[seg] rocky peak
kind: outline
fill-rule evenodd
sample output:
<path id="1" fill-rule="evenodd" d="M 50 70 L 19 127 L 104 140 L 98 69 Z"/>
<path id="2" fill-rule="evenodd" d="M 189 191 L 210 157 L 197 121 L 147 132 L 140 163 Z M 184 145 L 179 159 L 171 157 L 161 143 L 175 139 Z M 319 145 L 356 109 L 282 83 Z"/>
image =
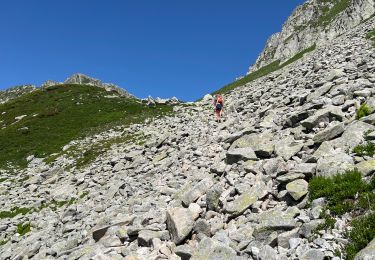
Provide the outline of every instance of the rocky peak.
<path id="1" fill-rule="evenodd" d="M 115 92 L 122 96 L 128 97 L 132 97 L 134 98 L 135 97 L 122 88 L 114 84 L 110 83 L 103 83 L 101 80 L 90 77 L 86 75 L 79 73 L 77 73 L 72 75 L 64 81 L 64 84 L 81 84 L 90 85 L 98 87 L 103 88 L 108 91 L 113 92 Z"/>
<path id="2" fill-rule="evenodd" d="M 249 73 L 278 60 L 282 62 L 292 57 L 296 54 L 314 45 L 321 46 L 341 35 L 347 31 L 373 16 L 375 12 L 374 0 L 308 0 L 302 5 L 298 6 L 284 24 L 282 28 L 281 32 L 276 33 L 269 38 L 264 49 L 257 59 L 255 64 L 249 68 Z"/>
<path id="3" fill-rule="evenodd" d="M 66 84 L 83 84 L 90 85 L 99 86 L 103 85 L 102 81 L 98 79 L 93 78 L 80 73 L 77 73 L 72 75 L 63 82 Z"/>

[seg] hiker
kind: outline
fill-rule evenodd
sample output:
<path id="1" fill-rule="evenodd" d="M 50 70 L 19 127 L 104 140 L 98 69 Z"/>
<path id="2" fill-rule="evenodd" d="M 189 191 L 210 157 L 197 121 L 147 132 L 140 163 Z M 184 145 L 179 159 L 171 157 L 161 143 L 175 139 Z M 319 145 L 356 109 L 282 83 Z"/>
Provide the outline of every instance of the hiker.
<path id="1" fill-rule="evenodd" d="M 221 122 L 221 116 L 223 111 L 224 101 L 221 95 L 220 94 L 216 94 L 215 99 L 214 97 L 213 105 L 215 112 L 216 122 Z"/>

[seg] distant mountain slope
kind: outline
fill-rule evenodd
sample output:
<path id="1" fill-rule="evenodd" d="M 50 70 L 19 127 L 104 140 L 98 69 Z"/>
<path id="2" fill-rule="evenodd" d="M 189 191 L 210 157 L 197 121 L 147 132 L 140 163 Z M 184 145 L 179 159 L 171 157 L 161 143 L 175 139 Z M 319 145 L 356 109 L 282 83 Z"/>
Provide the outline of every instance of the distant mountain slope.
<path id="1" fill-rule="evenodd" d="M 275 61 L 279 60 L 282 62 L 290 58 L 294 55 L 315 44 L 319 46 L 330 41 L 374 15 L 375 11 L 375 7 L 374 0 L 308 0 L 302 5 L 297 7 L 284 24 L 281 32 L 276 33 L 269 38 L 264 49 L 253 66 L 251 66 L 248 73 L 250 73 Z"/>
<path id="2" fill-rule="evenodd" d="M 66 84 L 40 88 L 28 94 L 24 94 L 19 97 L 0 105 L 0 169 L 5 167 L 9 164 L 17 166 L 25 166 L 27 155 L 44 156 L 60 151 L 62 147 L 70 141 L 104 129 L 118 125 L 126 126 L 135 123 L 143 123 L 144 119 L 160 115 L 171 110 L 171 106 L 162 106 L 154 108 L 149 108 L 136 99 L 122 96 L 116 92 L 108 93 L 105 89 L 89 85 Z"/>
<path id="3" fill-rule="evenodd" d="M 8 101 L 18 97 L 24 94 L 29 93 L 37 89 L 36 88 L 36 87 L 32 85 L 23 85 L 14 87 L 1 91 L 0 92 L 0 104 L 4 103 Z"/>
<path id="4" fill-rule="evenodd" d="M 302 58 L 305 54 L 313 52 L 316 48 L 327 44 L 359 24 L 363 23 L 371 18 L 375 15 L 375 5 L 374 0 L 308 0 L 302 5 L 297 7 L 284 24 L 281 32 L 276 33 L 269 38 L 264 49 L 257 59 L 256 63 L 250 67 L 247 75 L 238 79 L 226 85 L 213 93 L 225 93 L 234 89 L 237 87 L 245 85 L 255 80 L 287 66 Z"/>

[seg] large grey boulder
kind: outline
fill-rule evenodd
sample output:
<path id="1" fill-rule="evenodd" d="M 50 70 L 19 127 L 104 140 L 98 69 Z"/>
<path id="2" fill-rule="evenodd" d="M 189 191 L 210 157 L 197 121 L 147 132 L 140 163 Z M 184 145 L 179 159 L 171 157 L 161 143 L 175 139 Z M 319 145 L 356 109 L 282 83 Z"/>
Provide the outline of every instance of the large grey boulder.
<path id="1" fill-rule="evenodd" d="M 329 82 L 344 76 L 345 74 L 345 72 L 341 69 L 331 69 L 333 70 L 329 71 L 328 75 L 326 76 L 325 80 Z"/>
<path id="2" fill-rule="evenodd" d="M 277 207 L 277 208 L 263 212 L 257 216 L 257 221 L 260 223 L 256 227 L 254 232 L 254 236 L 259 236 L 259 234 L 267 231 L 290 230 L 294 229 L 297 224 L 295 217 L 300 214 L 300 210 L 296 207 L 290 207 L 284 212 L 281 207 Z"/>
<path id="3" fill-rule="evenodd" d="M 288 137 L 281 138 L 277 141 L 275 143 L 275 154 L 279 156 L 286 160 L 288 160 L 292 157 L 302 149 L 303 145 L 302 143 L 299 143 L 294 140 L 293 136 L 286 136 Z"/>
<path id="4" fill-rule="evenodd" d="M 208 190 L 208 191 L 206 195 L 206 199 L 207 209 L 210 210 L 215 211 L 219 211 L 219 209 L 220 197 L 223 191 L 223 189 L 219 187 L 215 186 Z"/>
<path id="5" fill-rule="evenodd" d="M 360 121 L 373 125 L 375 124 L 375 113 L 370 115 L 369 115 L 361 118 Z"/>
<path id="6" fill-rule="evenodd" d="M 301 179 L 299 179 L 289 183 L 286 185 L 286 189 L 290 195 L 291 195 L 294 200 L 298 200 L 308 193 L 308 184 L 305 180 Z"/>
<path id="7" fill-rule="evenodd" d="M 192 230 L 194 226 L 194 218 L 192 213 L 189 209 L 183 208 L 172 208 L 167 211 L 167 226 L 171 236 L 172 241 L 176 244 L 180 244 L 190 233 Z"/>
<path id="8" fill-rule="evenodd" d="M 314 100 L 320 97 L 328 92 L 329 92 L 333 85 L 332 82 L 327 82 L 322 86 L 318 88 L 313 92 L 307 96 L 306 101 L 308 102 L 312 100 Z"/>
<path id="9" fill-rule="evenodd" d="M 310 130 L 319 124 L 319 123 L 324 122 L 328 123 L 332 121 L 343 121 L 343 120 L 345 116 L 343 112 L 341 111 L 340 107 L 332 106 L 333 105 L 328 105 L 328 106 L 322 109 L 316 111 L 313 115 L 306 119 L 301 122 L 302 126 L 303 126 L 307 129 Z"/>
<path id="10" fill-rule="evenodd" d="M 248 147 L 244 148 L 236 148 L 228 151 L 226 157 L 227 155 L 227 162 L 228 164 L 232 164 L 237 162 L 241 160 L 245 161 L 250 160 L 258 160 L 258 159 L 255 153 L 252 148 Z"/>
<path id="11" fill-rule="evenodd" d="M 137 239 L 139 247 L 140 246 L 147 246 L 145 247 L 151 246 L 152 239 L 157 238 L 163 240 L 167 240 L 170 238 L 169 235 L 168 231 L 164 230 L 165 231 L 159 231 L 145 230 L 141 230 L 138 235 L 138 239 Z"/>
<path id="12" fill-rule="evenodd" d="M 279 233 L 277 240 L 278 246 L 280 246 L 284 248 L 288 248 L 289 246 L 289 240 L 292 238 L 298 238 L 299 236 L 298 234 L 299 228 L 295 228 L 295 229 L 281 233 L 280 235 Z"/>
<path id="13" fill-rule="evenodd" d="M 234 217 L 241 215 L 244 212 L 260 198 L 265 196 L 267 193 L 267 188 L 264 182 L 260 181 L 258 181 L 254 186 L 250 188 L 250 190 L 244 193 L 238 197 L 233 201 L 230 202 L 225 205 L 224 210 L 227 213 Z"/>
<path id="14" fill-rule="evenodd" d="M 285 126 L 294 127 L 301 121 L 309 117 L 310 115 L 309 111 L 301 110 L 303 111 L 299 111 L 293 112 L 287 115 L 286 119 L 284 124 Z"/>
<path id="15" fill-rule="evenodd" d="M 375 237 L 366 247 L 356 254 L 354 260 L 370 260 L 375 259 Z"/>
<path id="16" fill-rule="evenodd" d="M 266 133 L 252 134 L 245 135 L 233 142 L 233 143 L 230 148 L 230 150 L 232 150 L 236 148 L 245 148 L 250 147 L 254 151 L 257 156 L 262 158 L 266 157 L 270 157 L 274 150 L 273 137 L 272 133 L 264 132 Z"/>
<path id="17" fill-rule="evenodd" d="M 205 194 L 214 183 L 212 179 L 213 178 L 208 177 L 202 180 L 185 193 L 182 196 L 182 201 L 185 206 L 189 206 L 189 204 L 195 201 L 200 197 Z"/>
<path id="18" fill-rule="evenodd" d="M 375 130 L 375 126 L 366 123 L 361 121 L 354 121 L 354 122 L 350 124 L 346 127 L 344 132 L 341 137 L 337 138 L 333 140 L 329 141 L 329 145 L 335 149 L 339 148 L 343 151 L 350 153 L 354 147 L 360 144 L 364 141 L 365 133 L 369 131 L 373 131 Z"/>
<path id="19" fill-rule="evenodd" d="M 355 165 L 354 167 L 358 169 L 358 171 L 362 173 L 364 175 L 362 176 L 367 176 L 375 172 L 375 159 L 371 159 L 369 160 L 363 161 Z"/>
<path id="20" fill-rule="evenodd" d="M 276 250 L 270 246 L 269 245 L 265 245 L 260 249 L 259 254 L 258 256 L 260 260 L 276 260 L 278 259 L 278 255 Z"/>
<path id="21" fill-rule="evenodd" d="M 323 251 L 316 249 L 310 249 L 303 254 L 300 259 L 303 260 L 323 260 L 325 256 L 325 253 L 324 255 Z"/>
<path id="22" fill-rule="evenodd" d="M 353 169 L 354 163 L 353 158 L 347 154 L 338 149 L 336 153 L 332 153 L 318 159 L 316 172 L 317 176 L 322 176 L 329 177 L 337 174 L 341 174 L 345 172 L 347 170 Z"/>
<path id="23" fill-rule="evenodd" d="M 336 123 L 332 125 L 321 131 L 316 134 L 313 138 L 314 143 L 322 143 L 322 142 L 330 140 L 338 136 L 344 132 L 344 125 L 341 123 Z"/>
<path id="24" fill-rule="evenodd" d="M 209 238 L 205 238 L 199 243 L 198 248 L 194 253 L 191 258 L 191 260 L 203 260 L 201 259 L 210 260 L 231 260 L 240 259 L 237 255 L 237 254 L 235 250 L 216 240 Z"/>
<path id="25" fill-rule="evenodd" d="M 316 170 L 316 163 L 299 163 L 293 168 L 292 168 L 291 172 L 294 173 L 301 173 L 308 177 L 311 177 L 315 174 Z"/>
<path id="26" fill-rule="evenodd" d="M 287 171 L 287 164 L 281 157 L 277 157 L 275 158 L 267 159 L 263 160 L 263 162 L 262 166 L 264 171 L 266 175 L 271 175 L 269 176 L 275 177 L 280 174 L 288 172 Z"/>

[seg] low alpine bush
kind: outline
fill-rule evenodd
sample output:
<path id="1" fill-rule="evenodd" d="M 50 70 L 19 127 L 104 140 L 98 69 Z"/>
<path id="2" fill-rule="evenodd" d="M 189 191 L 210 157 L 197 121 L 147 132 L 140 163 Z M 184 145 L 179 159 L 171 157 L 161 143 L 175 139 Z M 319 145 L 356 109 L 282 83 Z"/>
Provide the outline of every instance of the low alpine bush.
<path id="1" fill-rule="evenodd" d="M 309 184 L 310 199 L 313 200 L 318 198 L 325 197 L 327 201 L 327 207 L 334 215 L 341 215 L 354 209 L 359 210 L 368 209 L 371 205 L 366 204 L 366 198 L 370 199 L 370 196 L 364 196 L 373 190 L 373 182 L 369 184 L 362 180 L 362 175 L 357 169 L 348 171 L 343 174 L 339 174 L 329 178 L 320 176 L 312 178 Z"/>
<path id="2" fill-rule="evenodd" d="M 372 111 L 371 110 L 367 104 L 365 103 L 363 104 L 362 104 L 356 112 L 356 119 L 358 120 L 363 117 L 370 115 Z"/>
<path id="3" fill-rule="evenodd" d="M 375 237 L 375 213 L 368 214 L 370 215 L 360 217 L 356 219 L 351 222 L 352 230 L 345 235 L 352 241 L 346 247 L 345 249 L 348 260 L 352 260 L 359 251 L 366 247 L 371 240 Z"/>

